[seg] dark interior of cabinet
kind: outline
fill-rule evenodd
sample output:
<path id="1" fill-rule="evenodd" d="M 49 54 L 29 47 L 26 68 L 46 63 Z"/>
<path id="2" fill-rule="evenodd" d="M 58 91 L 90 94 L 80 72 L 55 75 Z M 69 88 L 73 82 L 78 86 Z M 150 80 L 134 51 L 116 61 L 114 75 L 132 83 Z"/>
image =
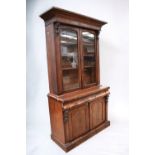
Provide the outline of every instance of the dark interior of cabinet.
<path id="1" fill-rule="evenodd" d="M 95 83 L 96 79 L 95 77 L 96 77 L 95 71 L 95 67 L 87 67 L 89 68 L 85 68 L 84 71 L 84 85 L 87 86 L 87 85 Z"/>
<path id="2" fill-rule="evenodd" d="M 66 69 L 68 70 L 63 70 L 63 81 L 64 91 L 66 91 L 79 88 L 78 73 L 78 69 Z"/>

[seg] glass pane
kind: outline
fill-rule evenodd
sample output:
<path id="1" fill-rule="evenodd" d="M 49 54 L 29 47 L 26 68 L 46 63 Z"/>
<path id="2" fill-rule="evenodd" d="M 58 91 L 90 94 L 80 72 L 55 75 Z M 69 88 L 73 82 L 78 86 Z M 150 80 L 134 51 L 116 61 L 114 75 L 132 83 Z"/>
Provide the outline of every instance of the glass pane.
<path id="1" fill-rule="evenodd" d="M 89 43 L 93 43 L 94 45 L 94 38 L 95 38 L 94 34 L 93 34 L 89 32 L 82 32 L 83 40 L 83 42 Z"/>
<path id="2" fill-rule="evenodd" d="M 84 66 L 86 67 L 90 66 L 94 67 L 95 65 L 95 55 L 94 54 L 92 55 L 84 55 Z"/>
<path id="3" fill-rule="evenodd" d="M 95 38 L 94 34 L 93 34 L 89 32 L 82 32 L 83 49 L 84 65 L 84 84 L 85 86 L 89 84 L 95 83 L 96 81 L 96 77 L 95 79 L 96 73 L 96 62 L 95 47 Z"/>
<path id="4" fill-rule="evenodd" d="M 84 86 L 94 83 L 95 83 L 96 79 L 95 67 L 87 67 L 89 68 L 85 68 L 84 71 Z"/>
<path id="5" fill-rule="evenodd" d="M 61 49 L 61 58 L 63 74 L 63 86 L 64 90 L 68 90 L 72 89 L 79 88 L 78 75 L 78 60 L 77 43 L 77 33 L 73 31 L 66 30 L 62 30 L 60 35 Z"/>
<path id="6" fill-rule="evenodd" d="M 78 77 L 78 70 L 63 70 L 63 84 L 65 92 L 67 90 L 69 90 L 79 88 Z"/>

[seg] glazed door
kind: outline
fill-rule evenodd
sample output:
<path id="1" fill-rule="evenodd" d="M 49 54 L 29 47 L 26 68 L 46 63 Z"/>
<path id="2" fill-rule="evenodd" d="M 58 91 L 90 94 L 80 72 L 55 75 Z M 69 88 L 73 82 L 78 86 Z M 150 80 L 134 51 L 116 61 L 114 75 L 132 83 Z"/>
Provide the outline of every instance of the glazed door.
<path id="1" fill-rule="evenodd" d="M 80 68 L 79 57 L 80 59 L 79 50 L 79 43 L 78 45 L 79 39 L 78 35 L 79 29 L 74 28 L 65 26 L 61 26 L 60 29 L 60 39 L 59 37 L 60 45 L 61 57 L 60 59 L 62 74 L 62 86 L 63 92 L 65 92 L 77 89 L 81 87 L 81 81 Z"/>
<path id="2" fill-rule="evenodd" d="M 84 104 L 86 105 L 83 105 L 77 108 L 70 111 L 69 114 L 69 130 L 70 136 L 69 136 L 70 138 L 68 139 L 72 140 L 82 135 L 88 131 L 89 129 L 89 117 L 88 108 L 88 104 Z"/>
<path id="3" fill-rule="evenodd" d="M 96 41 L 96 36 L 94 31 L 81 30 L 81 47 L 82 67 L 82 86 L 84 87 L 88 87 L 96 84 L 97 80 L 97 74 L 98 74 L 96 69 L 97 65 L 96 66 L 97 57 L 96 50 L 97 52 Z"/>
<path id="4" fill-rule="evenodd" d="M 96 127 L 102 123 L 106 120 L 106 110 L 105 99 L 103 98 L 100 98 L 96 99 L 94 101 L 90 102 L 90 128 L 92 129 Z"/>
<path id="5" fill-rule="evenodd" d="M 59 75 L 58 79 L 62 78 L 59 86 L 61 91 L 59 92 L 66 92 L 75 90 L 80 88 L 84 88 L 92 86 L 98 84 L 99 72 L 99 67 L 98 62 L 99 64 L 99 59 L 97 47 L 97 39 L 95 31 L 86 30 L 78 28 L 76 28 L 68 26 L 63 26 L 61 25 L 59 29 L 59 43 L 58 47 L 60 52 L 57 52 L 58 57 L 60 57 L 59 63 L 58 64 L 60 67 Z"/>

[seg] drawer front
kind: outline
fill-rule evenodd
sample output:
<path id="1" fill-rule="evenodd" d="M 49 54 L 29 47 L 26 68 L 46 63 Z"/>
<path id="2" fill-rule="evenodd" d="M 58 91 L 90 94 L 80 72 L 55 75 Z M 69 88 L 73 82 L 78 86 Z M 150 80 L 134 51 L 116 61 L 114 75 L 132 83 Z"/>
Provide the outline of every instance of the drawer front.
<path id="1" fill-rule="evenodd" d="M 105 100 L 102 96 L 101 98 L 98 98 L 91 102 L 90 103 L 90 128 L 92 129 L 96 127 L 102 123 L 106 120 L 106 109 Z"/>

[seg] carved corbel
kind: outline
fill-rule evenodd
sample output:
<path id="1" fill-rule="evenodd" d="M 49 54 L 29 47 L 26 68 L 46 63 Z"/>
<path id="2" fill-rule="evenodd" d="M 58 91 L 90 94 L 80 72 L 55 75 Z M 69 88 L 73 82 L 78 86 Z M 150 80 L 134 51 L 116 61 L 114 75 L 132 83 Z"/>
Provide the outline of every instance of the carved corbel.
<path id="1" fill-rule="evenodd" d="M 68 122 L 69 116 L 69 110 L 64 110 L 63 115 L 63 117 L 64 123 Z"/>
<path id="2" fill-rule="evenodd" d="M 60 32 L 60 23 L 58 22 L 56 22 L 55 25 L 54 24 L 56 34 L 59 34 Z"/>
<path id="3" fill-rule="evenodd" d="M 108 93 L 105 97 L 105 106 L 106 110 L 105 115 L 105 119 L 108 120 L 108 103 L 109 95 Z"/>
<path id="4" fill-rule="evenodd" d="M 97 39 L 99 39 L 100 29 L 99 32 L 98 30 L 96 34 L 98 35 L 96 35 L 97 37 Z"/>
<path id="5" fill-rule="evenodd" d="M 105 96 L 105 103 L 107 104 L 108 103 L 109 95 L 109 94 Z"/>

